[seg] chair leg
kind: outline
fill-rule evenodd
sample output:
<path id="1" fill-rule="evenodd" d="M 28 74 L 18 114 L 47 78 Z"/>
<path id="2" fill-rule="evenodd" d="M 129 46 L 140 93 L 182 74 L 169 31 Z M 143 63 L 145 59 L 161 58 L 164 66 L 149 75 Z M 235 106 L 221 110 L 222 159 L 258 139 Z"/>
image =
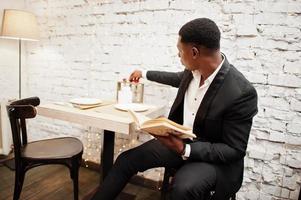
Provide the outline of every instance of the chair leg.
<path id="1" fill-rule="evenodd" d="M 25 171 L 21 168 L 16 168 L 15 175 L 15 180 L 14 193 L 13 200 L 19 200 L 23 185 L 25 175 Z"/>
<path id="2" fill-rule="evenodd" d="M 78 200 L 78 179 L 79 169 L 81 158 L 80 159 L 76 159 L 76 158 L 72 160 L 71 175 L 71 176 L 73 183 L 74 196 L 74 200 Z"/>
<path id="3" fill-rule="evenodd" d="M 161 200 L 166 200 L 167 196 L 168 189 L 169 185 L 169 177 L 170 179 L 169 170 L 167 169 L 165 169 L 164 174 L 164 176 L 161 189 Z"/>

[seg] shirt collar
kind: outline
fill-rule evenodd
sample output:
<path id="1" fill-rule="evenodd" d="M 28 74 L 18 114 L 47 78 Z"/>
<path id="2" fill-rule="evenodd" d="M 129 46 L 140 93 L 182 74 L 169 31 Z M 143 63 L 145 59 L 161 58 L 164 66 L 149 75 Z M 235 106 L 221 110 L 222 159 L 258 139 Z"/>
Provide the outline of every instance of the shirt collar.
<path id="1" fill-rule="evenodd" d="M 222 66 L 224 62 L 225 58 L 224 54 L 222 53 L 221 52 L 222 58 L 222 62 L 220 64 L 215 70 L 204 82 L 204 84 L 210 84 L 213 80 L 218 72 Z M 192 72 L 194 79 L 200 80 L 201 79 L 201 75 L 199 71 L 197 70 L 196 70 L 192 71 Z"/>

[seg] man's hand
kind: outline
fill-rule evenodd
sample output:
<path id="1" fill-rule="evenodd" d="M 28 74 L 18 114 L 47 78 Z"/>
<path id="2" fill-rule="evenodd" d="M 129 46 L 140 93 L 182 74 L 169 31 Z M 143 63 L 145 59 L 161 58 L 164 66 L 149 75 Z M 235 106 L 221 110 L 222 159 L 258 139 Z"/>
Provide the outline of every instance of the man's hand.
<path id="1" fill-rule="evenodd" d="M 182 155 L 184 151 L 185 145 L 182 139 L 179 138 L 171 134 L 167 135 L 169 136 L 156 136 L 156 137 L 162 144 L 175 151 L 179 154 Z"/>
<path id="2" fill-rule="evenodd" d="M 132 82 L 139 82 L 139 79 L 142 78 L 142 71 L 138 70 L 134 70 L 136 71 L 132 72 L 129 78 L 129 81 Z"/>

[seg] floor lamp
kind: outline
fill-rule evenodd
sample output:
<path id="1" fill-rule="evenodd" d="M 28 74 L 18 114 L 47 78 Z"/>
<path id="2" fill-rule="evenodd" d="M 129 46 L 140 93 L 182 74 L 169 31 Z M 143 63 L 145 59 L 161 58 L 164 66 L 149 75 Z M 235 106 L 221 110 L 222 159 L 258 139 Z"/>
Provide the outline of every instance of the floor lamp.
<path id="1" fill-rule="evenodd" d="M 2 28 L 1 34 L 1 38 L 14 39 L 19 41 L 19 100 L 22 96 L 22 91 L 21 93 L 22 88 L 21 63 L 21 54 L 22 40 L 27 41 L 38 41 L 39 36 L 38 34 L 38 30 L 37 21 L 35 15 L 29 12 L 20 10 L 10 9 L 4 9 Z"/>
<path id="2" fill-rule="evenodd" d="M 39 37 L 38 34 L 38 30 L 37 21 L 35 15 L 29 12 L 20 10 L 10 9 L 5 9 L 3 15 L 3 17 L 1 33 L 0 37 L 2 38 L 13 39 L 18 40 L 19 44 L 19 49 L 18 53 L 19 57 L 19 92 L 18 90 L 19 95 L 18 96 L 20 100 L 22 97 L 22 88 L 21 55 L 22 40 L 27 41 L 37 41 Z M 12 155 L 11 154 L 5 159 L 6 161 L 3 163 L 11 169 L 14 169 L 14 159 L 9 159 Z"/>

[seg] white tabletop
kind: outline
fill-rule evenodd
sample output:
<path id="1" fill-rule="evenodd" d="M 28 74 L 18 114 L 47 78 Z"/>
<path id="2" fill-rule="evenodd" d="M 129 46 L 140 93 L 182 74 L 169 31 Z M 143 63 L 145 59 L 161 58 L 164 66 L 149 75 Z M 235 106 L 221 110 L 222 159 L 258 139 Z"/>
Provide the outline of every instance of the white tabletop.
<path id="1" fill-rule="evenodd" d="M 54 103 L 41 104 L 38 108 L 38 115 L 71 122 L 100 128 L 106 130 L 112 131 L 125 134 L 130 134 L 134 127 L 134 123 L 132 118 L 129 113 L 125 111 L 121 111 L 114 108 L 114 102 L 108 102 L 102 106 L 94 108 L 83 110 L 73 107 L 67 104 L 63 104 L 59 105 Z M 158 106 L 150 105 L 150 109 L 146 111 L 140 113 L 145 115 L 151 118 L 156 118 L 160 116 L 164 115 L 165 111 L 164 106 Z"/>

